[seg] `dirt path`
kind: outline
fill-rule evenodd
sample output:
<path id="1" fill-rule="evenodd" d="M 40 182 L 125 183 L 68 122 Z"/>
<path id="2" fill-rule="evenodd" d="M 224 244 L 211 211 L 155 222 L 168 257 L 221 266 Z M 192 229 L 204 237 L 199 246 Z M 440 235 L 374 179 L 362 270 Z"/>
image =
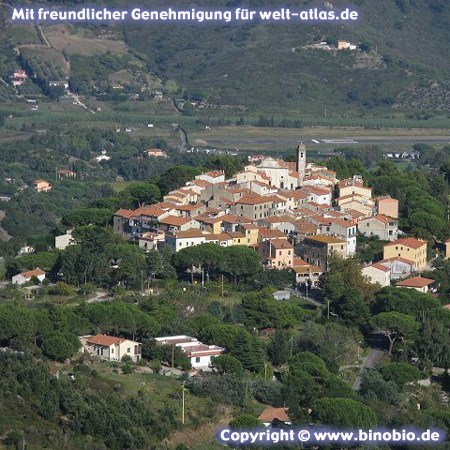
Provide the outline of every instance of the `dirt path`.
<path id="1" fill-rule="evenodd" d="M 13 238 L 9 235 L 6 230 L 4 230 L 1 226 L 0 228 L 0 241 L 7 241 Z M 2 210 L 0 210 L 0 224 L 6 215 L 4 211 Z"/>
<path id="2" fill-rule="evenodd" d="M 195 429 L 186 429 L 177 431 L 171 434 L 169 438 L 164 441 L 164 445 L 169 449 L 175 448 L 178 444 L 183 444 L 193 448 L 201 444 L 206 444 L 214 440 L 217 430 L 221 427 L 226 427 L 232 418 L 227 416 L 218 421 L 201 425 Z"/>

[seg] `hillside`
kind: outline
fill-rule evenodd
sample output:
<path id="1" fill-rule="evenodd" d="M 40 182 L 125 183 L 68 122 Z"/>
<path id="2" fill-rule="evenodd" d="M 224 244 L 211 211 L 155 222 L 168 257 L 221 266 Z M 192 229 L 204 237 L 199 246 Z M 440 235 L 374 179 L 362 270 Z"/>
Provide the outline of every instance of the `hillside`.
<path id="1" fill-rule="evenodd" d="M 131 25 L 126 28 L 126 40 L 129 45 L 149 57 L 152 70 L 165 79 L 172 78 L 189 89 L 203 91 L 211 104 L 239 106 L 251 111 L 264 111 L 266 115 L 298 113 L 323 117 L 326 105 L 328 113 L 371 114 L 374 109 L 390 109 L 395 104 L 397 110 L 414 106 L 404 98 L 417 87 L 426 90 L 432 86 L 432 81 L 446 79 L 450 69 L 448 41 L 449 33 L 447 26 L 450 8 L 446 1 L 381 0 L 376 2 L 360 0 L 354 1 L 337 0 L 331 3 L 338 8 L 350 7 L 359 9 L 361 19 L 356 23 L 340 26 L 318 24 L 270 24 L 254 23 L 246 25 L 210 26 L 184 26 L 175 28 L 169 25 Z M 301 48 L 327 38 L 347 40 L 354 43 L 371 42 L 372 52 L 362 56 L 360 51 L 328 52 Z M 290 4 L 291 8 L 324 7 L 324 2 L 297 1 Z M 251 1 L 233 2 L 214 2 L 214 6 L 236 4 L 257 8 L 260 3 Z M 277 2 L 264 2 L 270 7 L 278 7 Z M 177 1 L 177 5 L 187 7 L 189 2 Z M 436 104 L 428 101 L 425 106 L 434 109 Z"/>
<path id="2" fill-rule="evenodd" d="M 68 77 L 74 90 L 88 99 L 98 99 L 104 102 L 123 102 L 137 97 L 144 102 L 153 91 L 162 91 L 170 99 L 184 97 L 190 100 L 202 99 L 204 107 L 185 111 L 185 115 L 196 115 L 223 118 L 245 116 L 246 121 L 255 120 L 261 115 L 281 120 L 302 117 L 382 117 L 413 118 L 446 117 L 450 108 L 450 98 L 447 94 L 450 75 L 449 32 L 450 5 L 444 0 L 381 0 L 376 2 L 365 0 L 336 0 L 331 3 L 337 9 L 349 8 L 359 10 L 359 22 L 346 24 L 304 23 L 279 24 L 254 22 L 246 24 L 180 24 L 127 22 L 119 25 L 43 25 L 35 28 L 32 24 L 11 25 L 7 20 L 9 8 L 3 6 L 0 27 L 5 38 L 0 49 L 0 75 L 6 82 L 12 70 L 21 66 L 47 81 Z M 199 0 L 194 7 L 202 7 L 231 9 L 237 7 L 261 8 L 261 3 L 254 0 L 221 0 L 215 1 Z M 343 51 L 314 49 L 310 46 L 326 40 L 334 44 L 340 38 L 357 45 L 364 43 L 364 50 Z M 298 0 L 288 5 L 291 9 L 327 8 L 331 2 Z M 42 86 L 37 84 L 28 81 L 19 88 L 19 94 L 39 96 Z M 0 96 L 5 100 L 15 102 L 14 92 L 2 83 L 0 87 Z M 174 0 L 169 6 L 186 10 L 194 5 L 186 0 Z M 141 2 L 143 8 L 169 7 L 166 2 L 147 2 Z M 273 9 L 281 6 L 276 1 L 265 1 L 265 7 Z M 128 4 L 116 0 L 114 7 L 127 8 Z M 135 102 L 125 108 L 135 110 Z"/>

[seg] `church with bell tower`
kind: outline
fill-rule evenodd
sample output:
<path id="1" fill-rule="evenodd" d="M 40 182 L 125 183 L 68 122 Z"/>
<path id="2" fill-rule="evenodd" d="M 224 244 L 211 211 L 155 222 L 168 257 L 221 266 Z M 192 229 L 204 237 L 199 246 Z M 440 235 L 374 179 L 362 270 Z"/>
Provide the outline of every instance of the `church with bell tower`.
<path id="1" fill-rule="evenodd" d="M 297 147 L 297 156 L 296 171 L 300 174 L 299 177 L 300 185 L 303 181 L 305 177 L 306 171 L 306 148 L 302 141 Z"/>

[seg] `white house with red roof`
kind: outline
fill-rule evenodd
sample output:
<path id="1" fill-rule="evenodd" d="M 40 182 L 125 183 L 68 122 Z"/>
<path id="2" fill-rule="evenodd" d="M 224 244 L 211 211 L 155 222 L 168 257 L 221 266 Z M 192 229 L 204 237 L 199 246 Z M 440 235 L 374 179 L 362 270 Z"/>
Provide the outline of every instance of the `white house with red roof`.
<path id="1" fill-rule="evenodd" d="M 291 425 L 292 421 L 289 416 L 287 407 L 277 407 L 267 406 L 263 412 L 259 415 L 258 419 L 267 427 L 271 427 L 274 422 L 280 422 L 286 425 Z"/>
<path id="2" fill-rule="evenodd" d="M 431 287 L 435 282 L 435 280 L 423 277 L 417 276 L 418 277 L 413 277 L 405 279 L 396 283 L 396 287 L 400 287 L 404 288 L 413 289 L 423 293 L 427 293 L 430 291 Z"/>
<path id="3" fill-rule="evenodd" d="M 30 271 L 20 273 L 12 277 L 12 284 L 22 285 L 30 281 L 34 277 L 35 277 L 41 282 L 45 279 L 46 275 L 45 272 L 38 268 L 35 269 Z"/>
<path id="4" fill-rule="evenodd" d="M 379 284 L 383 287 L 390 286 L 391 280 L 391 272 L 390 268 L 382 264 L 378 263 L 374 263 L 362 268 L 362 274 L 369 279 L 370 283 L 375 284 Z"/>
<path id="5" fill-rule="evenodd" d="M 121 361 L 124 356 L 129 356 L 132 361 L 138 361 L 141 359 L 142 351 L 142 344 L 133 340 L 102 334 L 94 335 L 88 335 L 79 337 L 82 346 L 80 351 L 110 361 Z"/>
<path id="6" fill-rule="evenodd" d="M 377 263 L 380 264 L 388 268 L 389 268 L 391 280 L 397 279 L 399 278 L 403 278 L 412 274 L 415 269 L 415 262 L 401 257 L 393 257 L 395 258 L 383 259 Z"/>
<path id="7" fill-rule="evenodd" d="M 175 336 L 156 337 L 155 339 L 158 345 L 173 345 L 180 348 L 185 355 L 189 358 L 193 368 L 202 369 L 206 369 L 210 367 L 213 359 L 223 354 L 225 350 L 224 348 L 213 345 L 206 345 L 194 338 L 186 335 L 179 335 Z"/>

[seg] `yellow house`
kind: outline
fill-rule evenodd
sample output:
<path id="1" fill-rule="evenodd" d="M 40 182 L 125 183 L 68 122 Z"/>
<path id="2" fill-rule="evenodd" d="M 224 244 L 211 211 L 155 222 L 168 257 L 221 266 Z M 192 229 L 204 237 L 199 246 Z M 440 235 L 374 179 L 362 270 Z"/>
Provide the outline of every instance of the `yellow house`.
<path id="1" fill-rule="evenodd" d="M 244 245 L 250 246 L 249 245 L 257 244 L 258 243 L 259 231 L 259 227 L 255 225 L 250 223 L 246 224 L 245 223 L 243 224 L 239 224 L 237 229 L 244 234 Z"/>
<path id="2" fill-rule="evenodd" d="M 354 178 L 343 180 L 338 183 L 339 197 L 341 197 L 353 194 L 358 194 L 368 199 L 372 198 L 372 190 L 370 187 L 366 187 L 361 180 L 354 177 Z"/>
<path id="3" fill-rule="evenodd" d="M 427 264 L 427 242 L 416 238 L 409 237 L 407 238 L 399 239 L 385 245 L 383 249 L 383 259 L 388 259 L 396 257 L 400 257 L 414 262 L 414 270 L 420 270 L 425 268 Z"/>
<path id="4" fill-rule="evenodd" d="M 52 190 L 52 185 L 48 182 L 44 180 L 35 180 L 34 183 L 36 191 L 40 193 L 43 192 L 48 192 Z"/>
<path id="5" fill-rule="evenodd" d="M 445 243 L 445 258 L 448 259 L 450 258 L 450 239 L 448 239 Z"/>

